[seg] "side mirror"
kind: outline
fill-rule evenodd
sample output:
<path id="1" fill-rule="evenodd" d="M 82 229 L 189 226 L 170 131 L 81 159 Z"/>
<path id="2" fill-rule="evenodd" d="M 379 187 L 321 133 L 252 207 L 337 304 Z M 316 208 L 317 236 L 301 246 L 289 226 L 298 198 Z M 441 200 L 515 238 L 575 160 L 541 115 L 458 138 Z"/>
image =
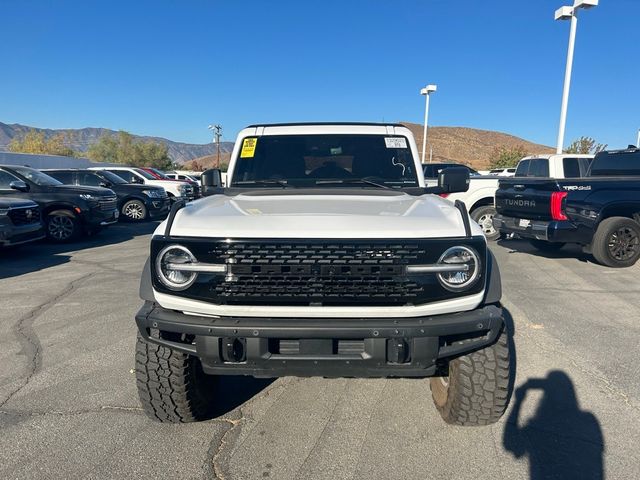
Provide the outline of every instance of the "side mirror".
<path id="1" fill-rule="evenodd" d="M 112 185 L 112 183 L 107 181 L 101 181 L 99 185 L 101 187 L 106 188 L 110 188 Z"/>
<path id="2" fill-rule="evenodd" d="M 451 167 L 443 169 L 439 174 L 438 181 L 438 187 L 441 191 L 441 193 L 455 193 L 468 191 L 469 187 L 470 178 L 468 169 L 463 167 Z"/>
<path id="3" fill-rule="evenodd" d="M 10 182 L 9 187 L 12 189 L 22 192 L 27 192 L 29 191 L 29 187 L 24 181 L 20 180 L 18 180 Z"/>
<path id="4" fill-rule="evenodd" d="M 204 196 L 212 195 L 218 193 L 219 193 L 219 189 L 223 187 L 221 169 L 208 169 L 203 172 L 201 178 L 201 194 Z"/>

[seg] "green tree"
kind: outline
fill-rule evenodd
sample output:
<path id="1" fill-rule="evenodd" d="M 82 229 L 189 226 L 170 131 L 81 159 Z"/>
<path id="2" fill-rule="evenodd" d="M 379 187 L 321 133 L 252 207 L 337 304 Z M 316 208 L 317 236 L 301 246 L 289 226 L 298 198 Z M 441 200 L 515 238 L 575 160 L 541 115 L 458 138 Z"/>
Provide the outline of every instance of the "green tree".
<path id="1" fill-rule="evenodd" d="M 21 136 L 13 139 L 9 145 L 10 152 L 24 153 L 69 156 L 78 156 L 77 152 L 66 145 L 68 142 L 65 134 L 59 133 L 47 139 L 44 132 L 40 132 L 32 130 Z"/>
<path id="2" fill-rule="evenodd" d="M 172 163 L 169 157 L 166 145 L 152 141 L 143 141 L 135 140 L 133 136 L 129 133 L 124 131 L 119 131 L 117 135 L 113 136 L 109 135 L 102 136 L 98 141 L 90 146 L 86 155 L 92 160 L 98 162 L 118 163 L 132 166 L 143 167 L 152 167 L 160 169 L 167 169 L 171 168 Z"/>
<path id="3" fill-rule="evenodd" d="M 581 137 L 573 141 L 565 151 L 565 153 L 574 154 L 596 154 L 606 149 L 608 145 L 598 143 L 591 137 L 580 136 Z"/>
<path id="4" fill-rule="evenodd" d="M 492 154 L 490 164 L 490 169 L 499 168 L 514 168 L 522 158 L 528 155 L 528 153 L 523 146 L 510 147 L 501 146 L 496 148 Z"/>

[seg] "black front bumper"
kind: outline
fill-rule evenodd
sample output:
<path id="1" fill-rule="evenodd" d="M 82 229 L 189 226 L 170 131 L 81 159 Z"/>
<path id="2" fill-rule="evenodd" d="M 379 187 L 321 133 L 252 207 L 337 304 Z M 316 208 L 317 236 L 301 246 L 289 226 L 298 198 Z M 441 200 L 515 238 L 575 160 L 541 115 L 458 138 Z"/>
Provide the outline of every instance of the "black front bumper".
<path id="1" fill-rule="evenodd" d="M 46 237 L 42 223 L 38 223 L 16 226 L 9 222 L 6 224 L 0 223 L 0 246 L 4 247 L 18 245 L 39 240 Z"/>
<path id="2" fill-rule="evenodd" d="M 119 216 L 119 210 L 116 208 L 109 210 L 103 210 L 98 207 L 83 212 L 82 218 L 86 228 L 90 229 L 94 229 L 98 227 L 103 227 L 117 223 Z"/>
<path id="3" fill-rule="evenodd" d="M 171 207 L 171 203 L 170 198 L 167 197 L 163 198 L 151 198 L 146 200 L 145 203 L 148 213 L 149 217 L 152 218 L 165 217 L 169 212 Z"/>
<path id="4" fill-rule="evenodd" d="M 204 317 L 185 314 L 163 308 L 152 302 L 146 302 L 136 316 L 137 325 L 143 337 L 148 341 L 199 357 L 207 374 L 251 375 L 258 377 L 301 376 L 348 377 L 425 377 L 435 375 L 440 362 L 490 345 L 495 341 L 503 325 L 502 309 L 495 305 L 488 305 L 469 312 L 414 318 L 304 318 Z M 238 345 L 242 351 L 239 360 L 233 359 L 230 352 Z"/>

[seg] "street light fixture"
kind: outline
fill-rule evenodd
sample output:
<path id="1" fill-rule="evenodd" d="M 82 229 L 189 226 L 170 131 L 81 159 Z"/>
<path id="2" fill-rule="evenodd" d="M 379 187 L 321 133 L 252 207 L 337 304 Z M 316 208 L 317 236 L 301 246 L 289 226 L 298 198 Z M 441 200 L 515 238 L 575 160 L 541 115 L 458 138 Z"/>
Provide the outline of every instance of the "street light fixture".
<path id="1" fill-rule="evenodd" d="M 562 99 L 560 122 L 557 143 L 557 153 L 561 154 L 563 149 L 568 101 L 570 86 L 577 24 L 577 13 L 580 8 L 587 9 L 594 7 L 598 5 L 599 0 L 575 0 L 573 6 L 564 6 L 556 10 L 554 17 L 557 20 L 570 20 L 571 24 L 566 66 Z"/>
<path id="2" fill-rule="evenodd" d="M 420 94 L 426 96 L 425 110 L 424 127 L 423 134 L 422 157 L 422 163 L 425 163 L 425 157 L 426 151 L 428 120 L 429 108 L 429 104 L 430 94 L 437 91 L 437 85 L 430 84 L 420 90 Z"/>

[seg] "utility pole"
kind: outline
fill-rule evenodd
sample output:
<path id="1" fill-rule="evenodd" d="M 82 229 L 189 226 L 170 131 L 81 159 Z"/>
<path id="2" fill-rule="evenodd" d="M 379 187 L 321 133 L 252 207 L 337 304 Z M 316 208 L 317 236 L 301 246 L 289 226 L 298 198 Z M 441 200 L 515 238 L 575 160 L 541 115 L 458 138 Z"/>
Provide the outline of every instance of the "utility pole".
<path id="1" fill-rule="evenodd" d="M 217 154 L 217 158 L 215 168 L 220 168 L 220 140 L 222 136 L 222 126 L 218 124 L 214 125 L 208 125 L 208 129 L 213 131 L 213 141 L 216 145 Z"/>

